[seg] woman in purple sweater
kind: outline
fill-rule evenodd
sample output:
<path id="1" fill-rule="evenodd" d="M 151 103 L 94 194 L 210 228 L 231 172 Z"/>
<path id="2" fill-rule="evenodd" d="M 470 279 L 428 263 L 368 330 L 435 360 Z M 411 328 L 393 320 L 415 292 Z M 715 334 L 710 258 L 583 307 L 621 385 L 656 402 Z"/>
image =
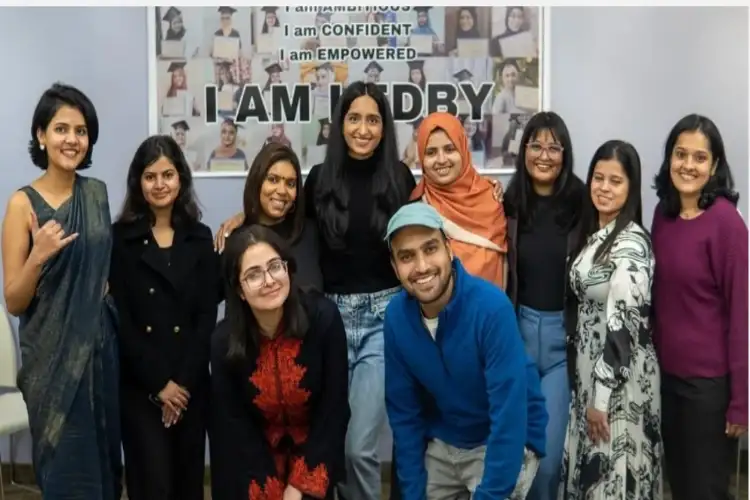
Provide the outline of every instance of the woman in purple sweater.
<path id="1" fill-rule="evenodd" d="M 731 441 L 747 431 L 748 418 L 748 229 L 736 207 L 738 195 L 733 189 L 733 181 L 719 130 L 709 118 L 689 114 L 675 125 L 668 137 L 662 166 L 654 181 L 659 201 L 652 224 L 652 239 L 656 262 L 653 290 L 655 323 L 654 337 L 662 373 L 662 416 L 667 475 L 675 500 L 726 500 L 729 496 Z"/>

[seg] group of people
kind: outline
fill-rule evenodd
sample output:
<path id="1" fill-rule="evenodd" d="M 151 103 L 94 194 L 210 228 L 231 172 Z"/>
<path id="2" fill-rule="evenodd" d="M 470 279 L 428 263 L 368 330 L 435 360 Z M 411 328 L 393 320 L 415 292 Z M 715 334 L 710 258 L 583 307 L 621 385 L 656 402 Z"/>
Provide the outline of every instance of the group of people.
<path id="1" fill-rule="evenodd" d="M 56 84 L 43 94 L 33 115 L 28 153 L 44 174 L 10 196 L 3 225 L 2 252 L 6 308 L 20 319 L 21 368 L 17 382 L 29 409 L 36 477 L 45 499 L 119 499 L 122 492 L 122 445 L 128 498 L 135 500 L 203 499 L 205 437 L 209 438 L 212 499 L 221 500 L 379 499 L 383 493 L 377 446 L 386 420 L 394 433 L 390 499 L 659 500 L 662 496 L 662 462 L 675 500 L 723 500 L 728 497 L 731 445 L 747 429 L 748 237 L 720 133 L 710 118 L 687 115 L 669 133 L 655 185 L 658 201 L 650 233 L 642 224 L 640 159 L 633 145 L 616 139 L 602 144 L 591 160 L 585 183 L 574 174 L 572 141 L 563 119 L 552 111 L 535 114 L 524 128 L 515 173 L 506 189 L 474 170 L 469 142 L 460 120 L 444 112 L 427 115 L 417 130 L 416 147 L 423 176 L 418 181 L 401 161 L 388 99 L 373 83 L 355 82 L 346 87 L 331 118 L 325 161 L 311 170 L 304 185 L 298 157 L 282 143 L 264 144 L 247 171 L 242 212 L 225 220 L 215 235 L 203 224 L 189 166 L 178 144 L 169 136 L 150 136 L 139 146 L 129 167 L 124 207 L 112 223 L 105 183 L 78 173 L 89 166 L 100 128 L 91 100 L 74 87 Z M 218 305 L 224 300 L 227 312 L 217 324 Z"/>

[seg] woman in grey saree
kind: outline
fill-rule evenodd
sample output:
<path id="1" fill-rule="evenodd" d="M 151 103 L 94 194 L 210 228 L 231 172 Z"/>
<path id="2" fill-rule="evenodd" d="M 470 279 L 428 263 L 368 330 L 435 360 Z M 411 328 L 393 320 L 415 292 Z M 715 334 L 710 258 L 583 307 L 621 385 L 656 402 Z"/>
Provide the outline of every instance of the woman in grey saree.
<path id="1" fill-rule="evenodd" d="M 18 385 L 27 403 L 33 444 L 33 459 L 37 481 L 45 500 L 117 500 L 121 492 L 121 460 L 118 406 L 118 380 L 119 374 L 113 301 L 106 295 L 112 243 L 107 188 L 102 181 L 78 175 L 75 170 L 89 166 L 91 148 L 98 133 L 95 111 L 86 97 L 71 87 L 56 85 L 45 93 L 33 118 L 39 136 L 30 148 L 34 162 L 47 171 L 43 176 L 14 194 L 8 205 L 3 236 L 5 270 L 18 255 L 17 247 L 29 247 L 23 269 L 6 278 L 5 294 L 9 312 L 20 316 L 20 338 L 22 365 L 18 375 Z M 19 213 L 24 210 L 31 221 L 26 227 L 29 243 L 18 241 L 23 233 L 17 230 Z M 29 303 L 23 296 L 22 282 L 39 278 Z M 71 164 L 59 158 L 60 151 L 75 151 L 86 157 Z M 35 275 L 24 275 L 29 261 L 38 269 Z M 72 192 L 63 202 L 61 193 L 72 184 Z M 34 148 L 44 153 L 42 162 Z"/>

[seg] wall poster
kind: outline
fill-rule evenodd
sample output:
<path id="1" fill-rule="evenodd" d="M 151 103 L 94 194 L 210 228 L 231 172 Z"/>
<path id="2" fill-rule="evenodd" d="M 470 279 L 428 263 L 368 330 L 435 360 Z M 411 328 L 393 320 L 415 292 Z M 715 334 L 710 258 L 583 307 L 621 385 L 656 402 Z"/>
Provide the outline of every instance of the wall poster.
<path id="1" fill-rule="evenodd" d="M 391 101 L 402 160 L 418 172 L 413 132 L 423 116 L 437 109 L 457 113 L 470 137 L 474 164 L 485 174 L 512 173 L 522 128 L 532 113 L 548 108 L 549 78 L 545 57 L 547 9 L 535 7 L 203 7 L 149 7 L 150 133 L 170 134 L 179 142 L 196 176 L 244 176 L 258 150 L 267 142 L 276 141 L 290 145 L 297 153 L 305 172 L 323 160 L 329 133 L 331 108 L 347 83 L 362 79 L 383 85 Z"/>

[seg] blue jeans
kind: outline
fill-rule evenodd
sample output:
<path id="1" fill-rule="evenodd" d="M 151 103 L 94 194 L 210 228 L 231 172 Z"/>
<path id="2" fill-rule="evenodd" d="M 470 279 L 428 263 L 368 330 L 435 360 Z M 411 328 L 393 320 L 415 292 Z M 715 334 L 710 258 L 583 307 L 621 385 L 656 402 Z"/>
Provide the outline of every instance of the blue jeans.
<path id="1" fill-rule="evenodd" d="M 518 316 L 519 326 L 527 352 L 538 368 L 541 381 L 541 389 L 545 399 L 549 419 L 546 431 L 546 455 L 540 462 L 536 477 L 527 497 L 528 500 L 555 500 L 560 485 L 562 460 L 565 438 L 569 416 L 570 392 L 567 369 L 566 344 L 566 335 L 562 311 L 547 312 L 534 310 L 520 305 Z"/>
<path id="2" fill-rule="evenodd" d="M 347 332 L 349 373 L 349 400 L 351 415 L 346 438 L 346 462 L 347 482 L 340 486 L 340 492 L 348 500 L 379 500 L 381 496 L 381 471 L 377 451 L 382 429 L 386 420 L 384 385 L 384 346 L 383 325 L 386 306 L 400 287 L 367 294 L 328 294 L 329 298 L 337 304 Z"/>

